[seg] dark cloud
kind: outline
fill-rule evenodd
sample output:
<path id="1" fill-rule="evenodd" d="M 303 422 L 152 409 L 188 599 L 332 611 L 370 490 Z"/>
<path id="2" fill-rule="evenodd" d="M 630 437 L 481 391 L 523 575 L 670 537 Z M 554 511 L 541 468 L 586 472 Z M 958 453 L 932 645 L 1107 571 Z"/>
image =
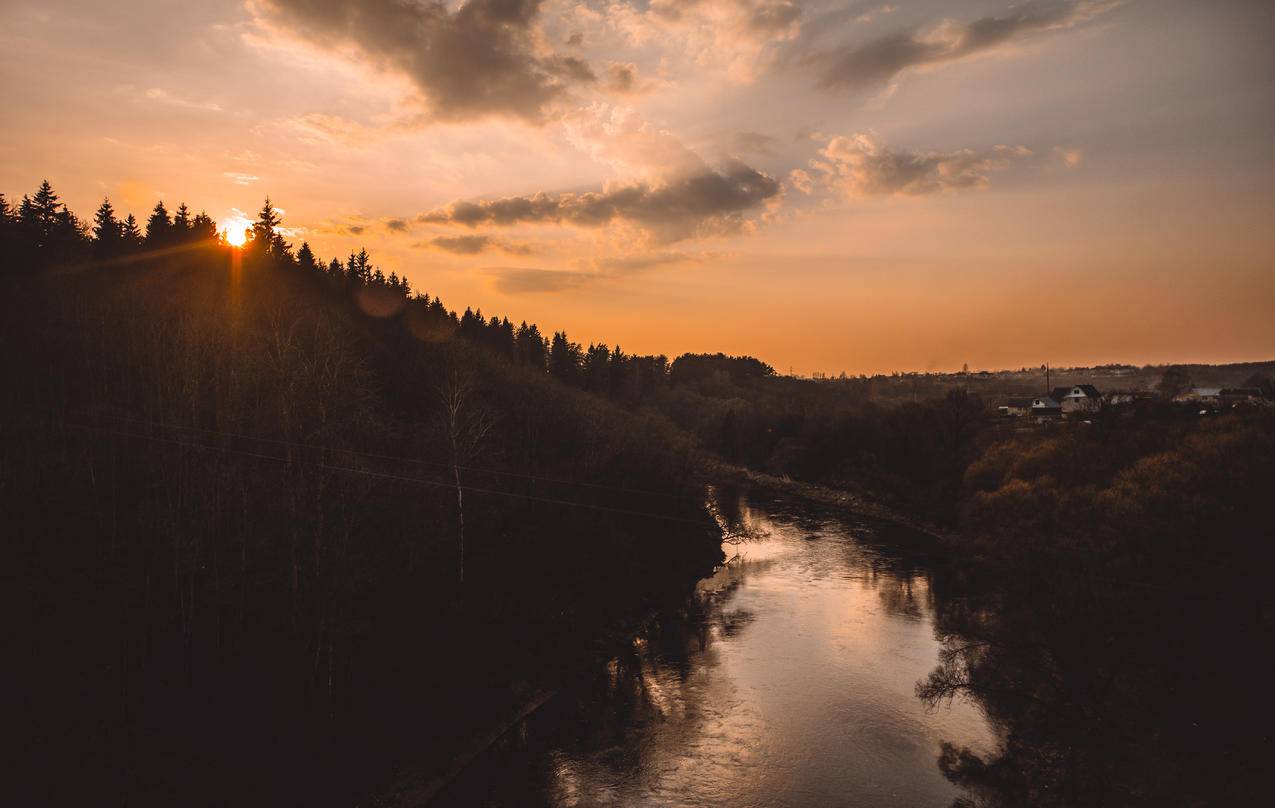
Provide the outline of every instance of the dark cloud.
<path id="1" fill-rule="evenodd" d="M 754 30 L 769 32 L 780 31 L 786 29 L 802 17 L 802 7 L 791 0 L 764 0 L 753 5 L 750 10 L 751 14 L 749 24 Z"/>
<path id="2" fill-rule="evenodd" d="M 628 94 L 640 91 L 637 66 L 633 63 L 612 62 L 607 67 L 604 85 L 605 89 L 611 92 L 619 94 Z"/>
<path id="3" fill-rule="evenodd" d="M 346 231 L 351 234 L 358 235 L 362 234 L 366 228 L 361 225 L 347 225 L 345 228 Z"/>
<path id="4" fill-rule="evenodd" d="M 386 228 L 390 231 L 399 233 L 406 232 L 409 228 L 409 223 L 403 219 L 388 219 L 385 223 Z"/>
<path id="5" fill-rule="evenodd" d="M 844 48 L 825 57 L 829 64 L 818 83 L 825 88 L 859 88 L 883 84 L 909 68 L 959 59 L 992 49 L 1014 38 L 1033 33 L 1076 25 L 1108 11 L 1123 0 L 1036 0 L 1020 5 L 1005 17 L 985 17 L 969 23 L 944 23 L 926 30 L 916 29 L 884 36 L 862 45 Z"/>
<path id="6" fill-rule="evenodd" d="M 407 74 L 424 94 L 436 119 L 462 120 L 491 115 L 507 115 L 538 122 L 547 108 L 570 84 L 594 81 L 592 70 L 579 58 L 539 54 L 534 24 L 543 0 L 469 0 L 452 12 L 442 0 L 258 0 L 264 22 L 322 47 L 352 43 L 370 63 Z"/>
<path id="7" fill-rule="evenodd" d="M 745 213 L 760 206 L 780 193 L 781 185 L 777 180 L 742 163 L 734 163 L 719 171 L 708 171 L 658 184 L 641 182 L 609 187 L 600 192 L 551 194 L 545 193 L 479 202 L 458 202 L 421 215 L 418 220 L 427 223 L 473 227 L 484 226 L 506 226 L 524 223 L 555 223 L 597 228 L 618 221 L 631 222 L 670 241 L 695 235 L 734 230 L 743 223 Z"/>
<path id="8" fill-rule="evenodd" d="M 496 290 L 509 294 L 558 292 L 578 288 L 593 277 L 591 273 L 581 272 L 548 270 L 533 268 L 507 267 L 486 267 L 483 271 L 493 276 Z"/>
<path id="9" fill-rule="evenodd" d="M 529 246 L 520 244 L 514 244 L 485 235 L 462 235 L 458 236 L 440 236 L 415 246 L 437 249 L 457 254 L 468 255 L 478 254 L 492 249 L 496 249 L 512 254 L 527 255 L 533 252 Z"/>

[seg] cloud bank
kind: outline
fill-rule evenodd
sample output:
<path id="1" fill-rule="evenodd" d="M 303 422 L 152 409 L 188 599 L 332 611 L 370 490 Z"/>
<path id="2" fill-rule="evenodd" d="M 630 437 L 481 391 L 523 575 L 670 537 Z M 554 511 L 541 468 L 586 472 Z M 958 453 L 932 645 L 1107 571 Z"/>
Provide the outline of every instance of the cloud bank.
<path id="1" fill-rule="evenodd" d="M 499 250 L 512 254 L 526 255 L 531 254 L 532 250 L 529 246 L 522 244 L 515 244 L 486 235 L 439 236 L 414 246 L 436 249 L 460 255 L 473 255 L 492 250 Z"/>
<path id="2" fill-rule="evenodd" d="M 858 89 L 886 84 L 905 70 L 948 62 L 987 52 L 1012 40 L 1029 34 L 1072 27 L 1105 13 L 1120 4 L 1123 0 L 1036 0 L 1021 5 L 1004 17 L 986 17 L 967 23 L 944 21 L 930 27 L 890 34 L 856 46 L 848 46 L 823 57 L 830 62 L 819 80 L 819 86 L 826 89 Z"/>
<path id="3" fill-rule="evenodd" d="M 860 133 L 849 136 L 831 137 L 810 164 L 815 176 L 799 169 L 790 176 L 790 182 L 802 192 L 811 193 L 816 177 L 825 186 L 847 196 L 896 195 L 920 195 L 983 188 L 989 184 L 989 173 L 1005 169 L 1017 161 L 1031 157 L 1033 153 L 1027 147 L 999 145 L 984 151 L 971 150 L 917 152 L 890 149 L 878 144 L 870 134 Z"/>
<path id="4" fill-rule="evenodd" d="M 544 193 L 477 202 L 456 202 L 421 215 L 418 220 L 424 223 L 470 227 L 527 224 L 562 224 L 593 228 L 615 223 L 633 224 L 664 241 L 736 231 L 744 224 L 746 214 L 778 196 L 782 190 L 779 181 L 742 163 L 735 162 L 718 171 L 710 170 L 662 182 L 638 182 L 608 185 L 600 192 L 550 194 Z"/>

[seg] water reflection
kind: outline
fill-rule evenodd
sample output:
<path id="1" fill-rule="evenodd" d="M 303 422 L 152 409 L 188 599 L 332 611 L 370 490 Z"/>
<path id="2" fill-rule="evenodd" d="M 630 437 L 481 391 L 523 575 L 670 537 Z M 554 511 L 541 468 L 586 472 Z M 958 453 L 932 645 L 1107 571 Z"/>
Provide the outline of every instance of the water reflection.
<path id="1" fill-rule="evenodd" d="M 442 805 L 662 806 L 667 805 L 777 806 L 862 805 L 946 806 L 962 794 L 937 768 L 943 740 L 978 751 L 994 744 L 983 715 L 961 701 L 931 711 L 915 697 L 915 684 L 935 668 L 941 648 L 935 638 L 933 590 L 924 561 L 898 550 L 916 538 L 897 529 L 839 520 L 812 509 L 722 491 L 717 497 L 718 515 L 727 528 L 729 562 L 702 583 L 682 608 L 657 615 L 634 641 L 563 692 L 490 753 L 474 763 L 437 800 Z"/>

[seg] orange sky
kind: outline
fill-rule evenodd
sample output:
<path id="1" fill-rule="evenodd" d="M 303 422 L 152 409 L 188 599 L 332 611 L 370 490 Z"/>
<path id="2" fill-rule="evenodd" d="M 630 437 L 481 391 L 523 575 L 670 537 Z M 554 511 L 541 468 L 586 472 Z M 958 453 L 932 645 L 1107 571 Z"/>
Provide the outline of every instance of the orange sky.
<path id="1" fill-rule="evenodd" d="M 179 8 L 166 3 L 42 3 L 6 2 L 0 71 L 7 117 L 0 145 L 0 192 L 18 198 L 47 176 L 74 210 L 87 217 L 103 196 L 142 219 L 157 199 L 187 202 L 224 221 L 256 211 L 267 192 L 283 211 L 289 238 L 329 258 L 366 245 L 377 262 L 455 307 L 474 306 L 636 352 L 724 351 L 757 355 L 783 371 L 848 373 L 1108 362 L 1232 361 L 1275 358 L 1275 102 L 1274 11 L 1258 0 L 1105 0 L 830 2 L 787 0 L 472 0 L 467 5 L 403 0 L 250 0 Z"/>

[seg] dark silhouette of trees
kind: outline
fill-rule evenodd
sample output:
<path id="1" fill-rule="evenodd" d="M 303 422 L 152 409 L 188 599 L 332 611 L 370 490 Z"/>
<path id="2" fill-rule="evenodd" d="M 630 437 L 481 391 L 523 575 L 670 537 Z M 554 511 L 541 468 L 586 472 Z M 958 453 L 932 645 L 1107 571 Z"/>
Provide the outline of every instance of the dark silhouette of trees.
<path id="1" fill-rule="evenodd" d="M 94 250 L 99 259 L 110 259 L 118 256 L 124 252 L 124 238 L 123 225 L 117 220 L 109 198 L 105 198 L 95 214 L 93 230 L 94 240 Z"/>
<path id="2" fill-rule="evenodd" d="M 202 211 L 192 219 L 188 240 L 195 242 L 211 243 L 217 240 L 218 234 L 216 223 L 206 212 Z"/>
<path id="3" fill-rule="evenodd" d="M 144 237 L 139 228 L 136 218 L 130 212 L 121 226 L 121 245 L 124 251 L 131 253 L 136 252 L 141 249 L 144 243 Z"/>
<path id="4" fill-rule="evenodd" d="M 173 241 L 182 242 L 188 240 L 193 228 L 193 223 L 188 206 L 182 201 L 173 217 L 172 224 Z"/>
<path id="5" fill-rule="evenodd" d="M 251 229 L 250 249 L 279 261 L 291 261 L 291 249 L 278 229 L 282 224 L 282 218 L 267 196 L 261 210 Z"/>
<path id="6" fill-rule="evenodd" d="M 52 187 L 48 180 L 44 180 L 33 197 L 24 196 L 12 219 L 8 219 L 15 248 L 7 258 L 14 270 L 36 270 L 56 265 L 71 263 L 81 259 L 87 254 L 89 243 L 85 228 L 77 217 L 68 210 Z"/>
<path id="7" fill-rule="evenodd" d="M 323 271 L 322 265 L 318 262 L 308 243 L 303 241 L 302 246 L 298 249 L 296 258 L 298 266 L 301 270 L 313 273 L 318 273 Z"/>
<path id="8" fill-rule="evenodd" d="M 147 221 L 145 236 L 145 244 L 147 248 L 152 250 L 169 245 L 172 241 L 171 235 L 172 229 L 172 222 L 169 214 L 162 200 L 154 207 Z"/>

